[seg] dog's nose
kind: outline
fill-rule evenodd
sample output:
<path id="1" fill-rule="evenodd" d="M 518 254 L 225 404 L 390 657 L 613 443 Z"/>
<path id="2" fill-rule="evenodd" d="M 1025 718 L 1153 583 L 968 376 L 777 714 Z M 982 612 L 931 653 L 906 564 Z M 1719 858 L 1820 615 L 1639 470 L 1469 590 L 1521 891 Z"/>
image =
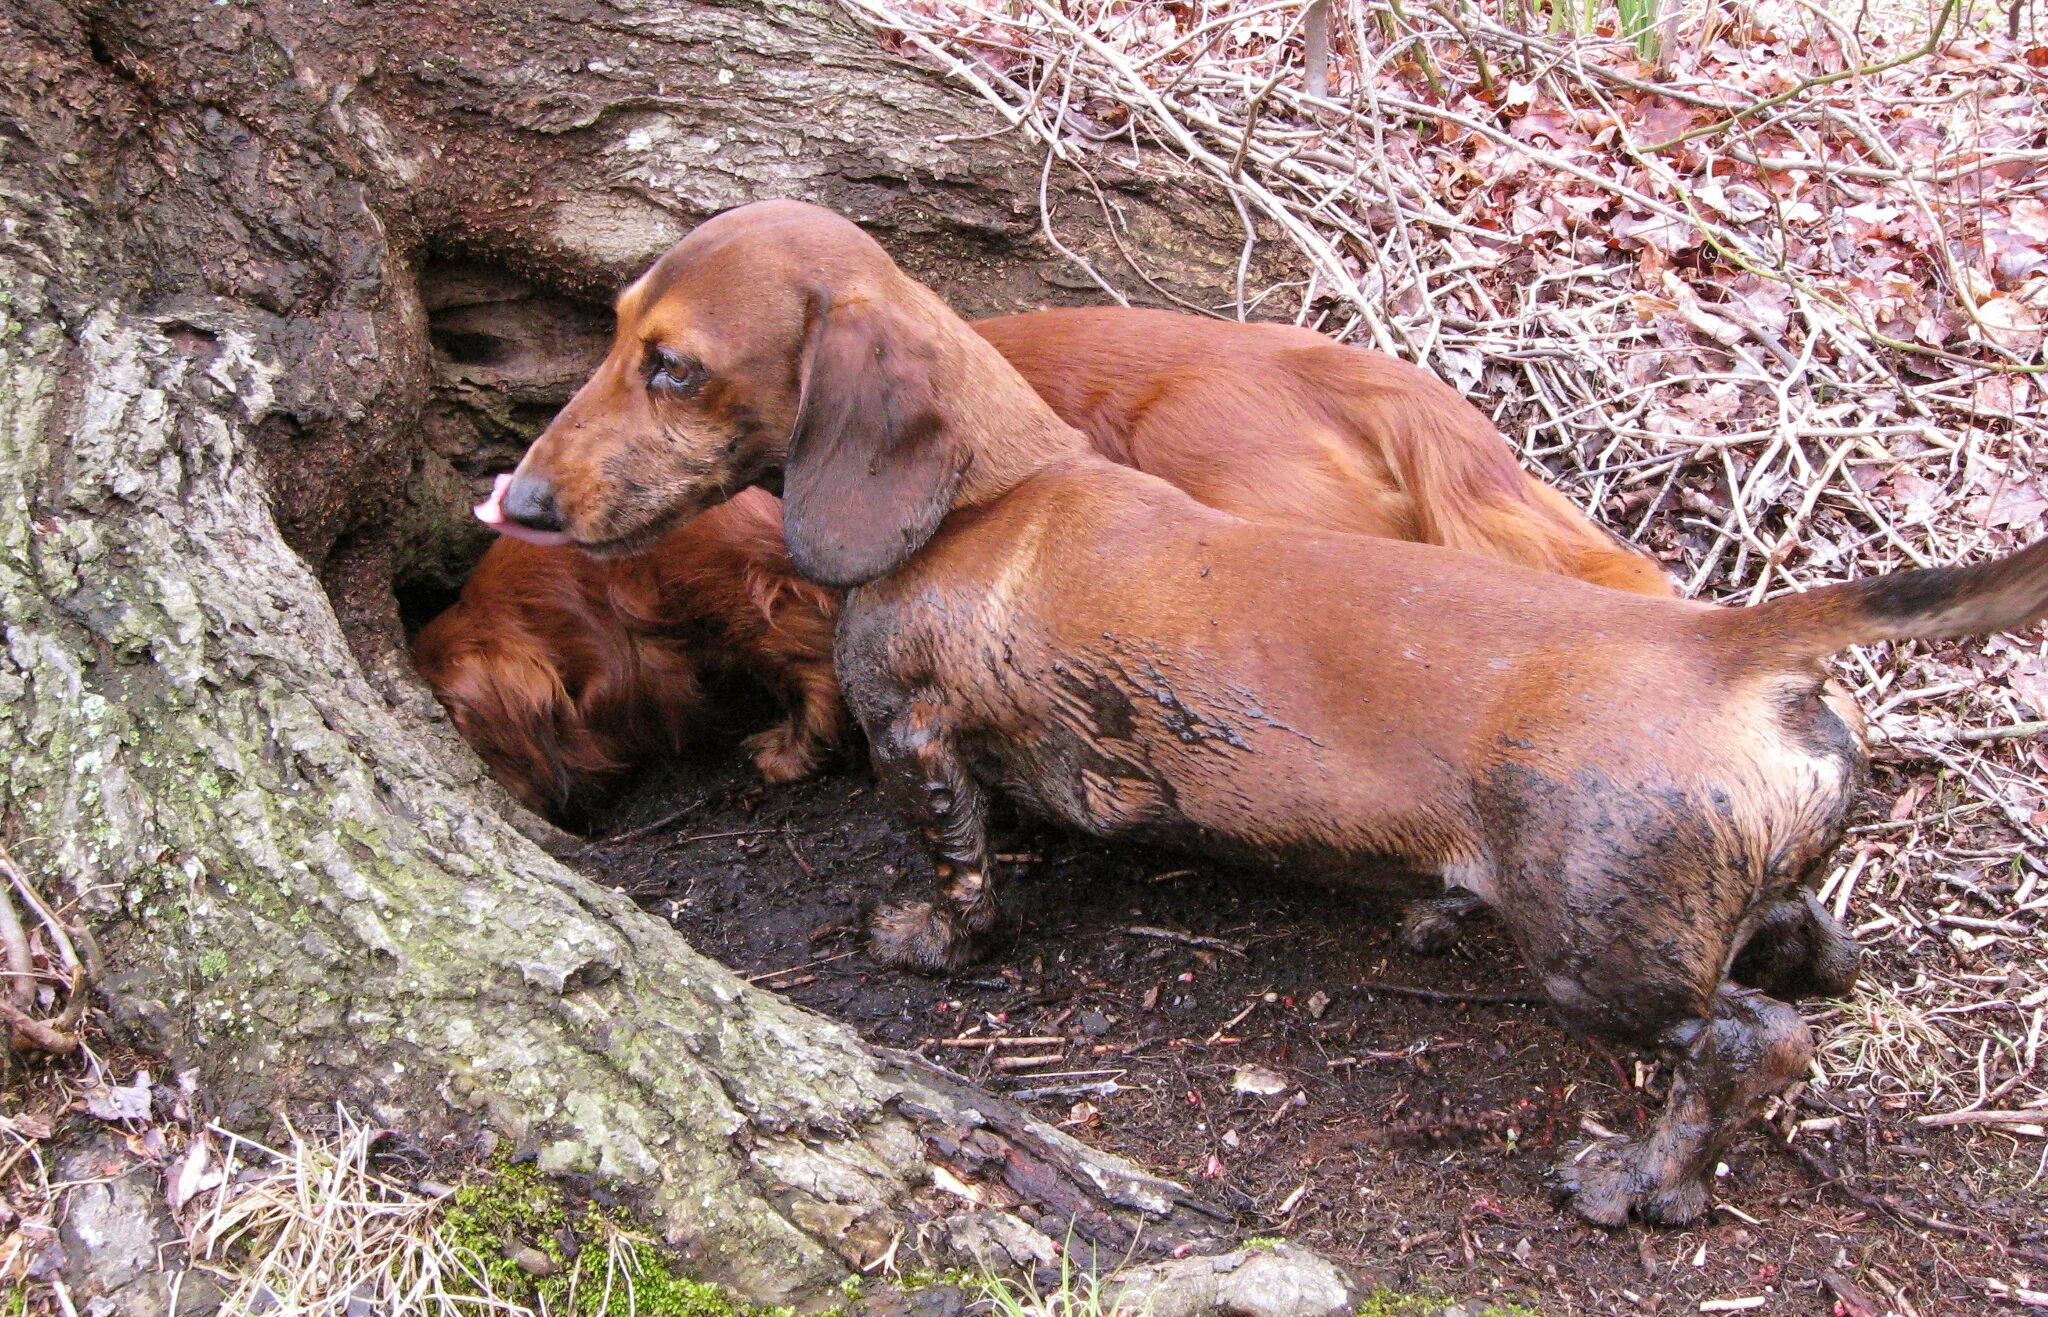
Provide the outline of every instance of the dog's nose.
<path id="1" fill-rule="evenodd" d="M 553 487 L 548 481 L 523 472 L 514 478 L 504 495 L 501 506 L 504 517 L 511 522 L 532 530 L 547 532 L 559 532 L 565 529 L 561 521 Z"/>

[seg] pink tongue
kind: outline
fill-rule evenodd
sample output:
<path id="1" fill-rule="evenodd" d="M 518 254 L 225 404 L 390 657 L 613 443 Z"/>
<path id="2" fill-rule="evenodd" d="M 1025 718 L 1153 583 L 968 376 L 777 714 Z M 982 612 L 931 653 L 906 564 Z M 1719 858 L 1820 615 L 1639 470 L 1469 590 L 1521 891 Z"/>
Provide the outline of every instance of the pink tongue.
<path id="1" fill-rule="evenodd" d="M 534 530 L 509 520 L 502 509 L 503 498 L 513 479 L 511 474 L 501 474 L 496 477 L 490 494 L 485 501 L 474 506 L 472 510 L 478 520 L 495 531 L 506 536 L 542 546 L 562 546 L 572 542 L 566 532 Z"/>

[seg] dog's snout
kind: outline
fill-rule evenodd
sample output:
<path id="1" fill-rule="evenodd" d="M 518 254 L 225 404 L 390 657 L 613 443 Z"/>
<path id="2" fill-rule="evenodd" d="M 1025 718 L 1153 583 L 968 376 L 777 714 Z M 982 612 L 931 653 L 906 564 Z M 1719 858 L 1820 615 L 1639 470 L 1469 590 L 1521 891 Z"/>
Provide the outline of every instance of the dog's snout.
<path id="1" fill-rule="evenodd" d="M 503 498 L 502 511 L 507 520 L 532 530 L 548 532 L 564 531 L 552 485 L 545 480 L 523 472 L 513 479 Z"/>

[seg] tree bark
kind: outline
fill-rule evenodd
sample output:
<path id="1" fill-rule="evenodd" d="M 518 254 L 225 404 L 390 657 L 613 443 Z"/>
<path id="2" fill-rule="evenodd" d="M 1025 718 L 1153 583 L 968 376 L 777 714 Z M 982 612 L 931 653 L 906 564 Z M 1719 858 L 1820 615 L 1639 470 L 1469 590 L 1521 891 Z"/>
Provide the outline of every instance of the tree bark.
<path id="1" fill-rule="evenodd" d="M 286 1107 L 344 1100 L 471 1156 L 487 1129 L 548 1167 L 623 1189 L 699 1273 L 764 1301 L 811 1298 L 888 1251 L 1022 1263 L 1068 1233 L 1119 1258 L 1186 1242 L 1217 1249 L 1228 1231 L 1182 1192 L 737 980 L 631 904 L 557 865 L 502 815 L 404 662 L 392 575 L 444 578 L 475 546 L 456 530 L 469 476 L 524 438 L 605 320 L 601 299 L 708 212 L 761 195 L 803 195 L 856 217 L 968 314 L 1053 299 L 1088 280 L 1037 244 L 1040 156 L 937 77 L 885 54 L 830 8 L 811 3 L 528 0 L 506 5 L 16 1 L 0 22 L 0 827 L 23 864 L 91 910 L 108 954 L 112 1018 L 201 1075 L 224 1123 L 245 1128 Z M 1188 294 L 1228 284 L 1241 240 L 1230 207 L 1133 174 L 1098 176 L 1152 278 Z M 1092 191 L 1056 174 L 1051 192 L 1066 241 L 1108 272 L 1120 261 Z"/>

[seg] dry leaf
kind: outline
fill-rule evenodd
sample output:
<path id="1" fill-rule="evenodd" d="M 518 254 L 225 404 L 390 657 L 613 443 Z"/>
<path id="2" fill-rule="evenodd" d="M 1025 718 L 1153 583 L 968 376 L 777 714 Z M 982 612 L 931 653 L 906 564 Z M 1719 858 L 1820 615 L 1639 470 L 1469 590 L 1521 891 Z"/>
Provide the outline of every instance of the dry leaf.
<path id="1" fill-rule="evenodd" d="M 166 1199 L 173 1212 L 177 1211 L 199 1194 L 218 1186 L 225 1181 L 225 1163 L 217 1167 L 212 1163 L 210 1136 L 202 1132 L 191 1144 L 184 1155 L 169 1168 L 166 1177 Z"/>
<path id="2" fill-rule="evenodd" d="M 2000 295 L 1979 303 L 1978 322 L 1985 336 L 1998 345 L 2016 351 L 2031 353 L 2038 350 L 2043 340 L 2043 329 L 2041 321 L 2034 311 L 2018 298 L 2008 295 Z"/>
<path id="3" fill-rule="evenodd" d="M 96 1077 L 80 1086 L 88 1113 L 104 1121 L 147 1120 L 151 1113 L 151 1079 L 148 1070 L 140 1070 L 130 1085 L 110 1087 Z"/>
<path id="4" fill-rule="evenodd" d="M 1288 1081 L 1275 1071 L 1259 1065 L 1246 1065 L 1238 1068 L 1233 1075 L 1233 1087 L 1238 1092 L 1258 1096 L 1273 1096 L 1285 1092 L 1289 1086 Z"/>

